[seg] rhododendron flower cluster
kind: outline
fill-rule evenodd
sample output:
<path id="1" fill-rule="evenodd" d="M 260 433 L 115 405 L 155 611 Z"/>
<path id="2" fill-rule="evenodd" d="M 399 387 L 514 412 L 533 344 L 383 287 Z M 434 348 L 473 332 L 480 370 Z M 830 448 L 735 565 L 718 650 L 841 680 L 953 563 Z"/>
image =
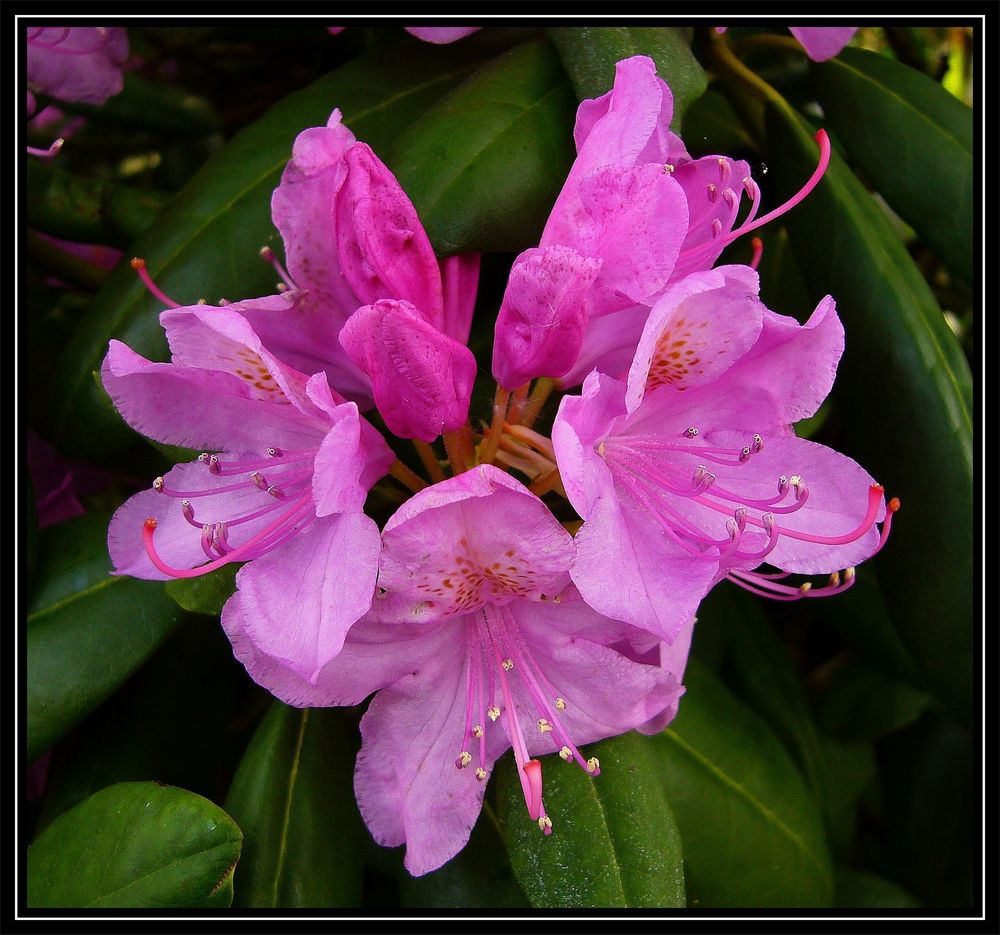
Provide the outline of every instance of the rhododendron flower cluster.
<path id="1" fill-rule="evenodd" d="M 153 363 L 113 341 L 104 363 L 103 382 L 126 422 L 158 441 L 205 450 L 195 461 L 174 468 L 118 509 L 108 540 L 117 573 L 153 578 L 196 576 L 243 561 L 222 619 L 236 655 L 256 681 L 291 706 L 357 705 L 375 693 L 363 719 L 354 785 L 362 815 L 377 842 L 406 846 L 406 867 L 416 875 L 437 868 L 465 846 L 495 761 L 511 747 L 529 819 L 550 834 L 539 755 L 552 752 L 596 777 L 601 767 L 580 745 L 631 730 L 659 731 L 677 711 L 698 602 L 722 579 L 774 600 L 796 600 L 838 593 L 853 584 L 856 566 L 884 545 L 897 503 L 851 458 L 795 435 L 793 423 L 813 415 L 831 389 L 845 339 L 832 296 L 823 299 L 805 325 L 767 308 L 754 267 L 716 264 L 724 246 L 805 198 L 826 170 L 830 144 L 821 130 L 818 170 L 790 202 L 760 217 L 761 194 L 746 163 L 721 154 L 692 159 L 671 126 L 673 96 L 648 57 L 620 61 L 612 90 L 579 106 L 575 134 L 577 156 L 538 243 L 516 258 L 496 321 L 492 363 L 496 384 L 492 413 L 469 413 L 477 362 L 466 345 L 477 288 L 478 256 L 436 257 L 413 205 L 379 157 L 333 114 L 326 126 L 302 131 L 271 204 L 288 268 L 265 249 L 282 280 L 279 294 L 221 305 L 174 306 L 160 315 L 173 360 Z M 396 484 L 409 496 L 381 528 L 363 510 L 375 484 Z M 562 398 L 549 436 L 535 428 L 548 393 L 580 387 Z M 789 574 L 829 575 L 825 584 L 788 583 Z M 391 449 L 371 420 L 373 408 L 394 440 Z"/>

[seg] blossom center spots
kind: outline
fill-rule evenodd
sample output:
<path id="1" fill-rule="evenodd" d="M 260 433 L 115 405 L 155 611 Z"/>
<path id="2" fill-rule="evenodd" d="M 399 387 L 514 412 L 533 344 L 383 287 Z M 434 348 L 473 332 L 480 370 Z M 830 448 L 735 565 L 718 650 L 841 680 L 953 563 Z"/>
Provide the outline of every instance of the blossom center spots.
<path id="1" fill-rule="evenodd" d="M 704 346 L 699 340 L 699 330 L 707 328 L 707 321 L 690 322 L 682 316 L 667 327 L 658 339 L 652 357 L 647 379 L 647 389 L 651 390 L 663 385 L 669 385 L 679 390 L 685 390 L 692 374 L 699 377 L 704 374 L 703 356 Z"/>
<path id="2" fill-rule="evenodd" d="M 530 598 L 540 590 L 541 578 L 513 546 L 506 548 L 498 559 L 487 561 L 478 556 L 465 537 L 459 540 L 455 551 L 448 561 L 438 565 L 414 585 L 428 597 L 432 607 L 446 615 L 472 612 L 487 603 L 502 604 L 518 598 Z"/>

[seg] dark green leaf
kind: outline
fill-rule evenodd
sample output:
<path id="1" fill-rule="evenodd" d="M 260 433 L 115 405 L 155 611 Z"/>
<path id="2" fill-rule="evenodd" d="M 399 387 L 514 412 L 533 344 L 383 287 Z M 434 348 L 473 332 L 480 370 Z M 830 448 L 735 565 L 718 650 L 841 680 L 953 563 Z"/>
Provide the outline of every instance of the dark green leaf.
<path id="1" fill-rule="evenodd" d="M 854 162 L 893 208 L 964 281 L 972 282 L 974 181 L 972 110 L 927 75 L 874 52 L 848 48 L 833 60 L 812 65 L 816 93 L 827 117 Z"/>
<path id="2" fill-rule="evenodd" d="M 573 159 L 572 131 L 575 102 L 570 84 L 552 47 L 541 39 L 518 46 L 484 66 L 412 125 L 393 146 L 391 165 L 414 205 L 438 254 L 450 254 L 469 251 L 520 251 L 536 242 Z"/>
<path id="3" fill-rule="evenodd" d="M 165 193 L 135 189 L 102 179 L 93 179 L 77 176 L 37 159 L 28 159 L 27 164 L 27 181 L 26 218 L 28 226 L 53 236 L 80 242 L 106 244 L 123 247 L 153 224 L 167 200 Z"/>
<path id="4" fill-rule="evenodd" d="M 734 588 L 724 586 L 715 589 L 728 604 L 727 625 L 729 639 L 727 650 L 729 681 L 743 701 L 764 718 L 793 756 L 818 804 L 823 805 L 823 775 L 825 767 L 821 742 L 802 684 L 785 645 L 778 637 L 764 612 L 761 601 Z"/>
<path id="5" fill-rule="evenodd" d="M 674 113 L 672 125 L 676 130 L 680 125 L 686 109 L 701 96 L 707 85 L 706 75 L 692 53 L 683 30 L 675 27 L 599 27 L 583 26 L 553 28 L 548 31 L 572 80 L 579 99 L 599 97 L 612 88 L 617 61 L 636 55 L 648 55 L 656 62 L 658 75 L 669 85 L 674 97 Z"/>
<path id="6" fill-rule="evenodd" d="M 424 908 L 433 909 L 525 908 L 531 905 L 513 877 L 495 816 L 487 803 L 486 803 L 467 845 L 453 858 L 437 870 L 419 877 L 413 877 L 403 870 L 400 874 L 401 905 L 405 908 Z"/>
<path id="7" fill-rule="evenodd" d="M 410 41 L 358 59 L 281 101 L 216 154 L 169 204 L 152 229 L 134 243 L 132 252 L 145 258 L 152 276 L 166 293 L 182 303 L 261 295 L 274 291 L 274 271 L 258 257 L 260 246 L 278 239 L 270 218 L 270 198 L 300 130 L 325 123 L 333 107 L 341 108 L 346 125 L 382 154 L 401 128 L 469 72 L 477 61 L 477 46 L 464 51 L 462 46 L 439 48 Z M 89 374 L 99 369 L 110 337 L 117 338 L 149 358 L 164 358 L 167 349 L 157 314 L 162 309 L 125 263 L 109 277 L 60 361 L 62 379 L 52 395 L 52 434 L 67 451 L 89 456 L 119 450 L 134 437 L 117 416 L 107 416 Z"/>
<path id="8" fill-rule="evenodd" d="M 850 415 L 842 423 L 843 447 L 903 502 L 895 534 L 877 562 L 879 578 L 894 624 L 932 689 L 962 717 L 969 717 L 971 693 L 972 501 L 971 377 L 964 355 L 925 282 L 880 209 L 835 153 L 825 178 L 807 199 L 785 217 L 792 245 L 814 297 L 833 293 L 848 337 L 836 388 L 839 405 Z M 789 195 L 815 164 L 817 149 L 803 121 L 792 112 L 772 106 L 768 108 L 768 159 L 782 195 Z"/>
<path id="9" fill-rule="evenodd" d="M 168 134 L 174 137 L 188 137 L 208 134 L 221 128 L 219 119 L 205 100 L 181 88 L 160 82 L 153 82 L 133 73 L 125 75 L 123 90 L 98 107 L 76 104 L 63 105 L 68 112 L 83 114 L 102 123 L 110 123 Z"/>
<path id="10" fill-rule="evenodd" d="M 360 906 L 362 871 L 360 836 L 363 832 L 353 794 L 352 775 L 358 740 L 351 713 L 336 709 L 294 709 L 275 701 L 253 738 L 235 776 L 225 804 L 244 832 L 244 854 L 236 875 L 235 905 L 248 907 L 323 908 Z"/>
<path id="11" fill-rule="evenodd" d="M 918 908 L 922 905 L 903 888 L 875 874 L 849 867 L 837 867 L 835 871 L 835 908 L 859 908 L 904 909 Z"/>
<path id="12" fill-rule="evenodd" d="M 594 779 L 573 763 L 565 764 L 556 755 L 543 758 L 544 802 L 554 827 L 551 836 L 545 836 L 528 816 L 512 756 L 505 757 L 497 767 L 499 816 L 514 873 L 534 907 L 675 907 L 685 905 L 681 841 L 664 788 L 654 741 L 632 732 L 589 747 L 583 756 L 598 756 L 602 773 Z"/>
<path id="13" fill-rule="evenodd" d="M 823 803 L 830 848 L 837 859 L 847 859 L 854 850 L 860 809 L 863 798 L 877 779 L 877 767 L 873 743 L 868 740 L 843 740 L 825 735 L 820 736 L 824 769 L 820 776 L 822 787 L 820 797 Z"/>
<path id="14" fill-rule="evenodd" d="M 93 512 L 46 529 L 41 536 L 39 556 L 27 623 L 27 709 L 28 757 L 33 757 L 44 751 L 116 689 L 156 649 L 177 624 L 181 612 L 165 594 L 162 583 L 111 575 L 106 543 L 109 514 Z"/>
<path id="15" fill-rule="evenodd" d="M 885 738 L 880 745 L 881 772 L 885 791 L 885 835 L 888 845 L 886 866 L 873 868 L 897 880 L 929 906 L 954 907 L 973 905 L 973 893 L 978 890 L 980 841 L 984 828 L 980 806 L 980 771 L 973 761 L 975 747 L 967 730 L 939 710 L 927 712 L 917 723 Z"/>
<path id="16" fill-rule="evenodd" d="M 227 907 L 232 901 L 233 872 L 240 854 L 241 832 L 229 816 L 210 801 L 179 788 L 147 782 L 116 784 L 96 793 L 52 823 L 28 850 L 27 901 L 31 908 L 120 908 Z"/>
<path id="17" fill-rule="evenodd" d="M 719 90 L 709 89 L 696 100 L 685 113 L 683 121 L 683 137 L 686 148 L 694 158 L 712 154 L 724 154 L 731 155 L 755 153 L 758 149 L 726 97 Z"/>
<path id="18" fill-rule="evenodd" d="M 190 612 L 214 616 L 220 615 L 224 604 L 235 591 L 235 576 L 241 566 L 237 563 L 230 563 L 209 574 L 193 578 L 172 580 L 166 583 L 166 593 L 181 607 Z"/>
<path id="19" fill-rule="evenodd" d="M 117 782 L 151 780 L 175 785 L 219 801 L 225 790 L 220 784 L 231 773 L 247 741 L 235 726 L 248 720 L 245 669 L 233 658 L 232 647 L 219 626 L 189 617 L 155 654 L 120 690 L 62 741 L 52 761 L 37 831 L 96 791 Z M 271 699 L 260 689 L 260 700 Z"/>
<path id="20" fill-rule="evenodd" d="M 691 660 L 685 677 L 686 689 L 677 719 L 657 739 L 662 767 L 662 783 L 681 831 L 689 907 L 828 907 L 832 899 L 832 868 L 820 814 L 791 758 L 766 724 L 740 702 L 696 660 Z"/>
<path id="21" fill-rule="evenodd" d="M 899 729 L 916 721 L 932 701 L 931 696 L 902 681 L 859 663 L 842 667 L 834 674 L 819 700 L 819 718 L 825 729 L 835 735 L 847 738 L 875 738 Z"/>

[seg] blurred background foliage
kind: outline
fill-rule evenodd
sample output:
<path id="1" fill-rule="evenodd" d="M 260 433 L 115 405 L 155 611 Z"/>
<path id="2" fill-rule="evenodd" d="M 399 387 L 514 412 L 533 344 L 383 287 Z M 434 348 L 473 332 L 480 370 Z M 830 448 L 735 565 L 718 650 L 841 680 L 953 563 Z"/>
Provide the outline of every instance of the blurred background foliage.
<path id="1" fill-rule="evenodd" d="M 25 539 L 27 676 L 25 784 L 29 906 L 442 907 L 558 906 L 971 908 L 977 905 L 981 831 L 978 573 L 972 502 L 972 382 L 981 349 L 973 218 L 979 208 L 972 108 L 977 37 L 969 25 L 863 27 L 840 58 L 811 64 L 779 25 L 732 28 L 723 39 L 706 27 L 492 27 L 448 47 L 426 46 L 393 27 L 353 27 L 333 38 L 320 24 L 234 23 L 203 27 L 129 26 L 132 60 L 123 92 L 100 107 L 64 104 L 28 125 L 27 141 L 44 147 L 61 132 L 68 142 L 55 161 L 27 160 L 20 307 L 21 529 Z M 597 782 L 577 772 L 548 771 L 547 800 L 566 816 L 550 840 L 523 821 L 511 762 L 501 763 L 469 846 L 441 870 L 415 880 L 402 871 L 401 851 L 375 846 L 361 823 L 350 785 L 361 710 L 290 710 L 250 682 L 217 624 L 220 607 L 234 587 L 232 571 L 167 585 L 110 577 L 104 537 L 110 510 L 171 465 L 174 455 L 124 427 L 95 376 L 112 336 L 153 358 L 166 358 L 156 301 L 138 283 L 127 259 L 141 254 L 163 290 L 185 303 L 273 292 L 273 272 L 257 255 L 264 243 L 280 249 L 268 203 L 296 133 L 341 107 L 346 123 L 396 170 L 440 254 L 476 249 L 486 253 L 471 343 L 484 378 L 473 399 L 473 418 L 488 416 L 491 329 L 514 254 L 534 243 L 572 159 L 575 104 L 609 88 L 616 59 L 650 53 L 679 98 L 675 122 L 693 156 L 718 152 L 750 161 L 768 208 L 798 189 L 815 164 L 814 127 L 830 131 L 836 154 L 827 178 L 800 207 L 763 230 L 762 298 L 772 309 L 804 319 L 824 293 L 834 294 L 847 330 L 847 351 L 831 399 L 800 431 L 859 459 L 904 503 L 891 542 L 847 594 L 826 600 L 766 604 L 723 583 L 702 604 L 679 718 L 658 738 L 630 735 L 593 745 L 605 768 Z M 376 487 L 368 509 L 381 523 L 399 504 L 394 487 Z M 722 259 L 748 262 L 750 245 L 739 242 Z"/>

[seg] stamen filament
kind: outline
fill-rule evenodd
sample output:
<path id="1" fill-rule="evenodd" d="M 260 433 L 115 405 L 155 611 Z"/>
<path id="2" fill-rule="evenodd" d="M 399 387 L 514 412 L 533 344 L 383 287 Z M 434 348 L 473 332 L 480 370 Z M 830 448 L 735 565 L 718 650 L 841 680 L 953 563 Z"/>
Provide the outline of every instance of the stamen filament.
<path id="1" fill-rule="evenodd" d="M 139 257 L 134 257 L 131 261 L 132 268 L 137 272 L 138 276 L 151 294 L 170 308 L 177 308 L 181 307 L 180 303 L 176 302 L 164 293 L 155 283 L 152 279 L 146 267 L 146 263 L 144 259 Z"/>

